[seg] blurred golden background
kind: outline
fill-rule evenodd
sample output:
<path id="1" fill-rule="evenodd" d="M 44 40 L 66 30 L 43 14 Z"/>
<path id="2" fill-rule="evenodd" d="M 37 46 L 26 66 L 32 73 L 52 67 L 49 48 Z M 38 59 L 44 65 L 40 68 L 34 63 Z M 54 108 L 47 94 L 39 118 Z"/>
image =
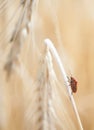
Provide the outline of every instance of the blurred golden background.
<path id="1" fill-rule="evenodd" d="M 24 36 L 20 40 L 21 44 L 20 46 L 18 41 L 10 43 L 9 44 L 15 25 L 17 29 L 17 22 L 21 16 L 24 9 L 22 7 L 18 8 L 20 1 L 12 0 L 9 1 L 5 0 L 0 0 L 0 130 L 24 130 L 22 129 L 29 130 L 45 130 L 42 128 L 39 129 L 34 126 L 30 127 L 33 123 L 32 118 L 27 117 L 32 110 L 29 108 L 32 108 L 32 99 L 34 95 L 32 88 L 33 87 L 32 82 L 35 81 L 38 76 L 38 71 L 40 67 L 40 60 L 42 55 L 44 56 L 44 38 L 50 38 L 53 42 L 64 64 L 69 77 L 71 75 L 77 79 L 78 83 L 78 90 L 76 94 L 74 94 L 74 98 L 79 112 L 84 130 L 94 130 L 94 123 L 93 125 L 94 116 L 93 112 L 94 106 L 93 99 L 94 101 L 94 81 L 93 77 L 94 73 L 94 63 L 93 59 L 94 51 L 94 1 L 90 0 L 37 0 L 33 1 L 32 11 L 31 16 L 28 20 L 25 18 L 29 17 L 26 14 L 24 21 L 21 26 L 17 36 Z M 14 64 L 14 69 L 16 65 L 16 69 L 12 70 L 8 69 L 12 75 L 9 77 L 10 73 L 7 77 L 7 70 L 4 68 L 7 62 L 13 60 Z M 20 30 L 24 29 L 28 24 L 27 30 L 27 34 L 25 38 L 24 35 L 20 35 Z M 62 78 L 57 68 L 55 71 L 59 81 L 62 83 Z M 55 130 L 62 130 L 64 129 L 58 126 Z M 75 129 L 70 126 L 71 130 L 77 130 Z M 67 129 L 66 126 L 64 130 L 68 130 Z M 29 105 L 31 101 L 31 107 Z M 25 128 L 23 125 L 25 122 Z M 55 67 L 55 63 L 53 60 L 54 65 Z M 47 128 L 49 130 L 52 128 Z M 7 65 L 11 65 L 11 63 Z"/>

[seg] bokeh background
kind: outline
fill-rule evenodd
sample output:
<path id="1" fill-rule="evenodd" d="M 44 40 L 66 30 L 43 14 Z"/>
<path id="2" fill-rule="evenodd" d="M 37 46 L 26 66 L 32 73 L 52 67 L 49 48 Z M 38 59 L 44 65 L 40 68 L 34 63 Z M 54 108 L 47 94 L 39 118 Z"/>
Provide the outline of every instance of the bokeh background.
<path id="1" fill-rule="evenodd" d="M 10 39 L 17 20 L 18 20 L 21 13 L 21 10 L 17 8 L 19 4 L 19 1 L 13 0 L 8 1 L 4 0 L 0 0 L 0 122 L 1 130 L 19 130 L 24 129 L 21 124 L 23 124 L 24 120 L 24 114 L 28 108 L 29 100 L 27 97 L 27 95 L 31 96 L 32 95 L 30 91 L 30 84 L 35 80 L 38 75 L 38 70 L 40 63 L 40 57 L 43 53 L 44 49 L 44 45 L 43 43 L 45 38 L 50 38 L 53 42 L 58 52 L 68 74 L 68 76 L 73 76 L 78 82 L 78 90 L 76 94 L 74 94 L 74 98 L 80 115 L 83 126 L 85 130 L 94 130 L 94 111 L 93 113 L 94 107 L 94 70 L 94 0 L 40 0 L 33 4 L 33 9 L 31 17 L 31 23 L 30 27 L 31 31 L 23 41 L 23 39 L 20 51 L 17 56 L 18 56 L 23 64 L 19 68 L 17 74 L 15 71 L 11 71 L 11 75 L 10 80 L 6 75 L 7 71 L 3 69 L 9 57 L 9 53 L 11 49 L 12 45 L 9 41 Z M 60 83 L 62 78 L 60 73 L 58 69 L 56 69 L 56 74 Z M 24 73 L 20 72 L 21 68 L 24 69 Z M 24 87 L 23 83 L 24 84 L 29 87 Z M 14 45 L 14 51 L 18 45 L 15 47 Z M 16 63 L 18 67 L 20 63 Z M 17 9 L 19 12 L 14 11 Z M 25 108 L 23 107 L 25 103 Z M 15 115 L 15 122 L 14 120 Z M 30 112 L 30 110 L 27 111 Z"/>

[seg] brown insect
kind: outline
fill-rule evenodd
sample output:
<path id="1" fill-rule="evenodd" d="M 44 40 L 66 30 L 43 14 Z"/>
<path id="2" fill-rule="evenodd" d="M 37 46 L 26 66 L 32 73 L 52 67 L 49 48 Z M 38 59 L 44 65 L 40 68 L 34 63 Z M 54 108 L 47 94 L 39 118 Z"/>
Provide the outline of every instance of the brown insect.
<path id="1" fill-rule="evenodd" d="M 77 91 L 77 81 L 74 79 L 76 78 L 70 77 L 69 81 L 70 83 L 71 88 L 73 93 L 76 93 Z"/>

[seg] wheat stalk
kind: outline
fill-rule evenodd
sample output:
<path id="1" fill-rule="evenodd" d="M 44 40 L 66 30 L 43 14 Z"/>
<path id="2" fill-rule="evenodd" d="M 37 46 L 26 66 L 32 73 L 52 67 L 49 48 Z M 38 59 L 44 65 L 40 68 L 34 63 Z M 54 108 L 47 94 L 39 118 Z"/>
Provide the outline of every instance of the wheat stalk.
<path id="1" fill-rule="evenodd" d="M 15 71 L 21 78 L 24 84 L 24 95 L 26 99 L 25 100 L 25 110 L 24 108 L 25 115 L 24 113 L 25 119 L 24 128 L 27 130 L 33 129 L 36 130 L 63 130 L 61 129 L 69 130 L 70 128 L 73 130 L 77 129 L 77 127 L 72 120 L 68 112 L 68 108 L 66 106 L 66 100 L 67 96 L 64 89 L 60 83 L 58 83 L 58 79 L 56 76 L 53 66 L 52 57 L 48 47 L 47 48 L 47 49 L 43 55 L 40 63 L 39 71 L 37 74 L 37 78 L 32 84 L 32 79 L 29 75 L 27 70 L 23 64 L 22 61 L 19 61 L 19 65 L 18 66 L 16 65 L 13 67 Z M 26 81 L 24 80 L 28 80 L 28 82 Z"/>
<path id="2" fill-rule="evenodd" d="M 32 123 L 28 125 L 28 122 L 27 125 L 27 129 L 42 130 L 53 130 L 57 129 L 62 130 L 62 129 L 69 130 L 70 128 L 75 130 L 76 128 L 75 124 L 73 123 L 71 118 L 70 118 L 63 100 L 65 100 L 66 100 L 66 96 L 62 87 L 58 85 L 58 81 L 54 71 L 53 66 L 52 60 L 50 52 L 47 47 L 47 51 L 46 54 L 44 54 L 43 58 L 42 58 L 40 66 L 37 80 L 32 87 L 31 92 L 31 102 L 27 107 L 26 118 L 29 123 Z M 62 101 L 62 98 L 61 98 L 59 89 L 61 89 L 63 95 L 61 96 L 65 96 L 64 97 Z M 32 112 L 31 110 L 32 108 Z"/>
<path id="3" fill-rule="evenodd" d="M 45 39 L 45 44 L 48 46 L 56 60 L 58 64 L 60 69 L 65 82 L 66 86 L 69 96 L 70 99 L 75 113 L 79 124 L 81 129 L 82 130 L 83 130 L 82 124 L 78 113 L 74 99 L 72 93 L 71 87 L 68 81 L 67 75 L 64 68 L 62 63 L 56 50 L 54 46 L 53 45 L 53 44 L 50 39 Z"/>
<path id="4" fill-rule="evenodd" d="M 21 51 L 22 46 L 23 42 L 23 38 L 24 40 L 27 35 L 28 32 L 29 34 L 30 26 L 29 28 L 29 23 L 31 19 L 31 12 L 32 14 L 31 10 L 32 6 L 32 1 L 29 0 L 25 1 L 26 0 L 22 1 L 22 0 L 20 2 L 20 6 L 22 3 L 23 7 L 23 10 L 20 17 L 19 18 L 16 24 L 17 27 L 15 27 L 12 35 L 10 39 L 10 42 L 13 42 L 13 44 L 11 48 L 10 52 L 8 56 L 8 59 L 6 63 L 4 68 L 7 72 L 8 78 L 11 73 L 12 68 L 13 64 L 14 61 L 18 60 L 18 57 Z"/>

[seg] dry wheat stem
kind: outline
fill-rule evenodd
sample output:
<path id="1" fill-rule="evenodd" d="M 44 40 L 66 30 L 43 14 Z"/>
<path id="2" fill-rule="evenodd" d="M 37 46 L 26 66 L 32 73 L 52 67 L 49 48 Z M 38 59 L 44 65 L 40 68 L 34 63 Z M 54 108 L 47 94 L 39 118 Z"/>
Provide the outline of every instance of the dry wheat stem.
<path id="1" fill-rule="evenodd" d="M 54 46 L 51 40 L 49 39 L 45 39 L 44 42 L 49 48 L 50 49 L 58 64 L 60 69 L 65 82 L 66 86 L 69 96 L 71 102 L 75 113 L 79 124 L 81 130 L 83 130 L 83 128 L 80 118 L 78 111 L 76 107 L 76 106 L 72 93 L 71 86 L 70 88 L 70 83 L 68 81 L 67 75 L 64 68 L 60 58 L 57 52 L 57 51 Z"/>

